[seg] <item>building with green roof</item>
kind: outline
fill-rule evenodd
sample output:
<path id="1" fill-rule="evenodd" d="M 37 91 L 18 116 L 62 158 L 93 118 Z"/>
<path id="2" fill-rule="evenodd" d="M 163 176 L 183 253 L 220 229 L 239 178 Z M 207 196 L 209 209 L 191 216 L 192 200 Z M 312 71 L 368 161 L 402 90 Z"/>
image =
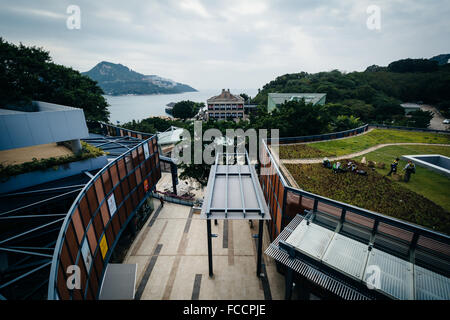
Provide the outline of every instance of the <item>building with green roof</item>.
<path id="1" fill-rule="evenodd" d="M 326 93 L 268 93 L 268 102 L 267 104 L 268 112 L 272 112 L 276 108 L 287 101 L 298 101 L 304 99 L 306 103 L 311 103 L 314 105 L 324 105 L 326 98 Z"/>

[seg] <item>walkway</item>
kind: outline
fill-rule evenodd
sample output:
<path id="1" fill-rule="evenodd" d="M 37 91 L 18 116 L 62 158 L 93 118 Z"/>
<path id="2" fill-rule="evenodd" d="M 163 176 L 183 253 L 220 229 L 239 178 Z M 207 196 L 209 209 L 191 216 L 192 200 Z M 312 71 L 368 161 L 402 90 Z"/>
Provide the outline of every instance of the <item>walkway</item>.
<path id="1" fill-rule="evenodd" d="M 359 152 L 348 154 L 341 156 L 332 157 L 328 157 L 329 160 L 332 161 L 347 159 L 351 159 L 366 154 L 384 147 L 390 146 L 401 145 L 417 145 L 440 146 L 445 146 L 450 147 L 450 144 L 440 144 L 418 143 L 390 143 L 388 144 L 380 144 L 369 148 Z M 305 164 L 322 163 L 323 157 L 321 158 L 295 159 L 281 159 L 282 164 Z"/>
<path id="2" fill-rule="evenodd" d="M 154 211 L 130 248 L 126 257 L 124 263 L 138 263 L 136 299 L 149 300 L 185 299 L 189 300 L 220 299 L 234 299 L 241 300 L 254 299 L 259 300 L 284 298 L 284 277 L 276 271 L 275 261 L 263 255 L 263 271 L 268 276 L 260 280 L 256 275 L 256 242 L 252 235 L 257 233 L 257 222 L 252 229 L 248 221 L 218 221 L 218 225 L 212 224 L 212 233 L 217 234 L 217 238 L 213 238 L 213 257 L 214 277 L 209 279 L 208 268 L 206 222 L 193 212 L 190 207 L 178 205 L 166 202 L 161 210 Z M 266 227 L 263 242 L 263 252 L 270 243 Z M 157 209 L 160 201 L 154 200 Z"/>
<path id="3" fill-rule="evenodd" d="M 434 106 L 426 105 L 421 105 L 421 109 L 424 111 L 430 111 L 434 113 L 433 117 L 430 122 L 430 126 L 428 126 L 432 129 L 439 130 L 448 130 L 450 129 L 450 125 L 442 123 L 445 119 L 439 111 Z"/>

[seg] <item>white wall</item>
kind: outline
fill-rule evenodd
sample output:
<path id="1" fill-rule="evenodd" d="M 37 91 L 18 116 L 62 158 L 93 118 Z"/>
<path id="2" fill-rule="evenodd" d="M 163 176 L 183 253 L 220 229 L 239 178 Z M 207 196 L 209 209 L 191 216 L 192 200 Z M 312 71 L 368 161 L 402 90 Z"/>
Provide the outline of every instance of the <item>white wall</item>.
<path id="1" fill-rule="evenodd" d="M 39 112 L 20 112 L 1 109 L 0 116 L 0 150 L 12 149 L 42 144 L 87 138 L 89 134 L 83 110 L 75 108 L 43 102 L 35 101 L 39 108 Z"/>

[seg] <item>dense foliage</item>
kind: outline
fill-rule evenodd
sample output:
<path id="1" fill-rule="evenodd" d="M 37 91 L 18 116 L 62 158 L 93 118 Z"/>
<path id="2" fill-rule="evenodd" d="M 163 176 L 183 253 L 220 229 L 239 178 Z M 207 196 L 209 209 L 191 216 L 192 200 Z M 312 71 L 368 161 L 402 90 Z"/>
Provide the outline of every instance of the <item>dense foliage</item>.
<path id="1" fill-rule="evenodd" d="M 392 72 L 398 72 L 402 73 L 413 72 L 433 72 L 438 70 L 438 62 L 433 60 L 423 59 L 403 59 L 390 63 L 388 66 L 388 70 Z"/>
<path id="2" fill-rule="evenodd" d="M 182 170 L 180 177 L 182 179 L 186 179 L 191 178 L 198 182 L 200 185 L 205 186 L 207 185 L 210 170 L 210 166 L 204 162 L 200 164 L 194 164 L 194 126 L 192 122 L 190 123 L 186 123 L 185 128 L 189 131 L 191 138 L 191 156 L 190 163 L 182 163 L 177 166 Z M 245 121 L 236 122 L 232 121 L 218 121 L 210 120 L 210 121 L 202 123 L 202 129 L 203 133 L 209 129 L 218 129 L 225 138 L 226 134 L 226 129 L 236 129 L 240 128 L 246 131 L 249 127 L 249 123 Z M 202 140 L 202 153 L 206 147 L 212 143 L 211 141 Z M 211 154 L 215 155 L 214 150 Z"/>
<path id="3" fill-rule="evenodd" d="M 157 117 L 150 117 L 152 118 L 147 118 L 140 121 L 133 120 L 120 126 L 122 127 L 131 130 L 147 133 L 154 133 L 161 132 L 165 131 L 172 126 L 180 127 L 184 127 L 186 125 L 182 121 L 174 120 L 170 120 Z"/>
<path id="4" fill-rule="evenodd" d="M 49 53 L 41 48 L 27 47 L 21 44 L 17 46 L 7 42 L 0 38 L 0 104 L 4 107 L 20 106 L 24 107 L 31 105 L 32 100 L 44 101 L 83 109 L 87 119 L 92 120 L 108 121 L 109 113 L 106 100 L 102 97 L 103 92 L 101 88 L 97 86 L 96 82 L 72 69 L 52 62 Z"/>
<path id="5" fill-rule="evenodd" d="M 440 66 L 434 61 L 418 59 L 407 59 L 394 62 L 387 67 L 371 66 L 363 72 L 344 73 L 337 70 L 312 74 L 304 72 L 282 75 L 265 85 L 253 101 L 263 106 L 267 104 L 267 95 L 271 92 L 314 92 L 327 94 L 327 104 L 339 104 L 348 107 L 345 114 L 359 117 L 362 121 L 395 124 L 404 120 L 404 112 L 400 102 L 422 102 L 436 105 L 447 116 L 450 103 L 450 63 Z"/>
<path id="6" fill-rule="evenodd" d="M 193 118 L 198 112 L 200 108 L 204 107 L 204 103 L 198 103 L 191 101 L 187 100 L 183 100 L 183 101 L 178 102 L 173 106 L 172 113 L 173 117 L 183 119 Z"/>

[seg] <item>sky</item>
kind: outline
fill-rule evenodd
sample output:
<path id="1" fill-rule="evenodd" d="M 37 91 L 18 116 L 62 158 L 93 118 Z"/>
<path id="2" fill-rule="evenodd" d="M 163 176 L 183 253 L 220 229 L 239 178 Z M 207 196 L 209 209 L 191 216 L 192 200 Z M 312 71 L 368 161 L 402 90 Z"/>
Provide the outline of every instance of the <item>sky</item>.
<path id="1" fill-rule="evenodd" d="M 247 88 L 260 88 L 280 75 L 304 71 L 311 73 L 336 69 L 346 72 L 363 71 L 369 65 L 386 65 L 395 60 L 406 58 L 428 58 L 443 53 L 450 53 L 450 0 L 306 0 L 149 0 L 145 1 L 129 0 L 90 1 L 64 0 L 0 0 L 0 36 L 9 42 L 42 47 L 49 52 L 54 62 L 71 67 L 82 72 L 87 71 L 101 61 L 120 63 L 142 74 L 154 74 L 188 84 L 198 89 Z M 67 11 L 70 5 L 78 6 L 80 14 L 77 20 L 74 11 Z M 68 19 L 79 23 L 79 28 L 68 28 Z"/>

